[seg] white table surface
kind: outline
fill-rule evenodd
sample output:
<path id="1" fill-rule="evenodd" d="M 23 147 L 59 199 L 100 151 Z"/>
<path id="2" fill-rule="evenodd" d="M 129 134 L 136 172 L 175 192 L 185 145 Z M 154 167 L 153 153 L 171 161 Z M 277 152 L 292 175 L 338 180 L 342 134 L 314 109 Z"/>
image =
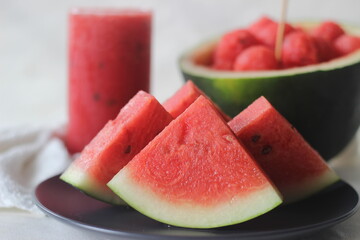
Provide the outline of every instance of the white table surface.
<path id="1" fill-rule="evenodd" d="M 130 1 L 108 0 L 99 1 L 93 0 L 64 0 L 60 1 L 38 0 L 23 1 L 19 0 L 1 1 L 0 16 L 0 127 L 24 125 L 53 125 L 65 123 L 67 118 L 66 109 L 66 94 L 67 82 L 66 57 L 67 11 L 71 6 L 145 7 L 154 10 L 154 22 L 152 60 L 152 92 L 160 101 L 164 100 L 180 87 L 183 81 L 177 66 L 177 59 L 185 49 L 202 40 L 231 29 L 246 25 L 264 14 L 276 17 L 280 14 L 280 0 L 167 0 L 134 0 Z M 14 209 L 0 209 L 0 239 L 14 240 L 47 239 L 96 239 L 91 234 L 75 229 L 48 217 L 41 217 Z M 309 19 L 330 19 L 360 25 L 360 0 L 317 0 L 292 0 L 289 4 L 288 17 L 290 21 Z M 353 141 L 351 146 L 332 163 L 341 177 L 360 190 L 360 169 L 358 141 Z M 350 219 L 328 230 L 323 231 L 306 239 L 360 239 L 360 212 Z"/>

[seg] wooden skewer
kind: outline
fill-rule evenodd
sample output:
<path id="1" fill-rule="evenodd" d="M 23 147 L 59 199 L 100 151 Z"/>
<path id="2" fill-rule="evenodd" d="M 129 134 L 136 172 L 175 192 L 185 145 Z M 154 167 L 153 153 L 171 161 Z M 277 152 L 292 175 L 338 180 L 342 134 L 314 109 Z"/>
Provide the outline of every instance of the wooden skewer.
<path id="1" fill-rule="evenodd" d="M 281 17 L 279 21 L 277 32 L 275 50 L 275 57 L 279 62 L 281 59 L 281 52 L 284 35 L 285 26 L 286 20 L 286 16 L 287 10 L 288 0 L 282 0 Z"/>

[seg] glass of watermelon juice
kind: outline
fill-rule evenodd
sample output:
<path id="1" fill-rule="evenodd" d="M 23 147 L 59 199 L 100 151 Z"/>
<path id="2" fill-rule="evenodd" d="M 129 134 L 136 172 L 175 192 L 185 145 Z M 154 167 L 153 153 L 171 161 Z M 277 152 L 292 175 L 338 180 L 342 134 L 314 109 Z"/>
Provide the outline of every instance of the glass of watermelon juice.
<path id="1" fill-rule="evenodd" d="M 68 56 L 69 62 L 68 71 L 68 110 L 69 118 L 65 140 L 69 151 L 73 153 L 81 151 L 105 124 L 109 120 L 115 118 L 121 108 L 141 89 L 149 93 L 150 75 L 151 27 L 152 15 L 151 11 L 135 9 L 102 9 L 84 8 L 82 9 L 72 9 L 69 14 L 69 29 Z"/>

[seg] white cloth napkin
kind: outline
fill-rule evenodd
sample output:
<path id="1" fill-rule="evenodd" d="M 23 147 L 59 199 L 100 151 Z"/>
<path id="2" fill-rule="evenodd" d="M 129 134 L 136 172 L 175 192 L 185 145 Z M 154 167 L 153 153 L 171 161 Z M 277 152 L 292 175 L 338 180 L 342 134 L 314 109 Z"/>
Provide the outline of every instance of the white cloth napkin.
<path id="1" fill-rule="evenodd" d="M 70 158 L 62 142 L 59 138 L 55 137 L 53 128 L 45 128 L 24 126 L 8 129 L 0 129 L 0 208 L 16 208 L 32 212 L 40 213 L 33 200 L 33 192 L 37 184 L 46 179 L 62 172 L 70 163 Z"/>

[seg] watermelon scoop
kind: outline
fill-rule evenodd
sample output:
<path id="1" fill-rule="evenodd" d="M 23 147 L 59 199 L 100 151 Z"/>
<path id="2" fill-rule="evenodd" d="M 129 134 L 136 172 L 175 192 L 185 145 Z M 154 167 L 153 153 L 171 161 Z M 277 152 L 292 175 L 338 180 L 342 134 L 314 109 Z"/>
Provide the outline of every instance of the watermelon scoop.
<path id="1" fill-rule="evenodd" d="M 153 96 L 143 91 L 139 91 L 121 110 L 115 120 L 109 121 L 90 143 L 86 146 L 79 156 L 60 177 L 61 179 L 93 197 L 106 202 L 114 204 L 121 204 L 124 202 L 110 190 L 106 185 L 117 172 L 122 168 L 151 140 L 166 126 L 172 121 L 172 117 Z"/>
<path id="2" fill-rule="evenodd" d="M 292 31 L 297 32 L 302 30 L 308 32 L 319 26 L 319 22 L 305 22 L 293 26 L 285 36 L 290 42 L 282 51 L 286 56 L 288 65 L 294 66 L 296 62 L 296 67 L 283 69 L 282 67 L 273 70 L 251 71 L 218 70 L 215 65 L 214 54 L 222 36 L 202 42 L 185 52 L 180 58 L 178 62 L 185 81 L 190 79 L 218 105 L 229 117 L 234 117 L 260 96 L 265 96 L 280 113 L 293 124 L 302 135 L 321 155 L 324 159 L 329 160 L 341 152 L 354 137 L 360 125 L 360 65 L 360 27 L 341 25 L 346 34 L 339 37 L 333 42 L 327 42 L 322 38 L 309 39 L 299 34 L 292 35 Z M 263 18 L 250 27 L 251 32 L 262 33 L 257 37 L 265 43 L 270 40 L 267 45 L 274 42 L 272 36 L 277 36 L 274 31 L 277 24 L 272 23 L 271 19 Z M 303 66 L 303 60 L 307 58 L 306 63 L 316 62 L 313 45 L 315 45 L 320 63 Z M 251 66 L 255 59 L 250 59 L 246 65 Z M 298 60 L 294 61 L 290 59 L 294 57 Z M 237 57 L 240 58 L 244 51 Z M 307 49 L 311 52 L 303 52 Z"/>
<path id="3" fill-rule="evenodd" d="M 290 202 L 302 199 L 323 189 L 340 179 L 335 172 L 329 167 L 325 161 L 304 139 L 299 133 L 264 97 L 260 97 L 228 123 L 238 138 L 246 147 L 282 193 L 285 202 Z"/>
<path id="4" fill-rule="evenodd" d="M 207 98 L 201 96 L 174 120 L 122 169 L 114 177 L 108 184 L 111 189 L 131 206 L 147 216 L 164 223 L 182 227 L 199 228 L 208 228 L 224 226 L 239 223 L 253 218 L 271 210 L 280 204 L 282 200 L 277 190 L 252 157 L 237 139 L 215 107 Z"/>

